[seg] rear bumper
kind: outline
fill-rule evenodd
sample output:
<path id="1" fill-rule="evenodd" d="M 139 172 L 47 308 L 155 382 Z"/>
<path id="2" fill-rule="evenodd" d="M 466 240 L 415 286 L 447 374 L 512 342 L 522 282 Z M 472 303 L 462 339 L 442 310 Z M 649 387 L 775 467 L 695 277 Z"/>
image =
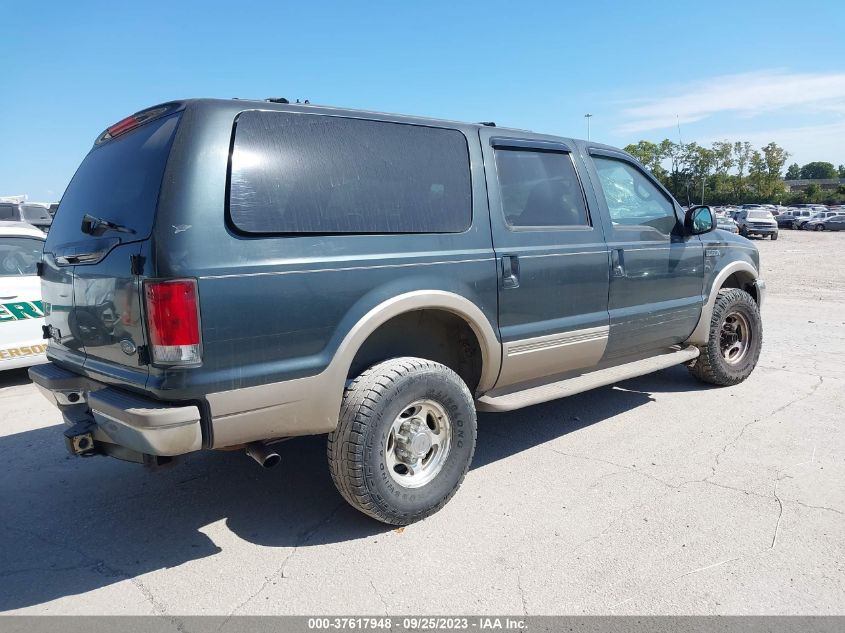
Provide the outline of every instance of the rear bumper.
<path id="1" fill-rule="evenodd" d="M 52 363 L 32 367 L 29 371 L 30 377 L 45 397 L 61 410 L 66 424 L 71 426 L 89 422 L 94 441 L 102 446 L 104 452 L 120 455 L 121 451 L 110 450 L 114 445 L 141 455 L 175 456 L 199 450 L 202 446 L 202 437 L 199 408 L 193 405 L 175 405 L 150 399 L 113 388 L 66 370 Z"/>

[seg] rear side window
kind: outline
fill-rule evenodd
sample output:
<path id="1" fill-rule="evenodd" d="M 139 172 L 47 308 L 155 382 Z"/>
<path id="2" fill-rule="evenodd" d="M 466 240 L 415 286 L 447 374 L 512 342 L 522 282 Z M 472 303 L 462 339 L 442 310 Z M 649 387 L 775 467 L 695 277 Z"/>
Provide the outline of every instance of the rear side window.
<path id="1" fill-rule="evenodd" d="M 466 231 L 472 222 L 472 208 L 468 150 L 466 140 L 460 131 L 386 122 L 294 113 L 248 111 L 240 114 L 237 121 L 231 163 L 229 202 L 230 219 L 236 228 L 249 233 L 314 234 L 348 233 L 454 233 Z"/>
<path id="2" fill-rule="evenodd" d="M 53 244 L 90 239 L 80 228 L 83 216 L 87 214 L 131 229 L 135 234 L 121 234 L 122 240 L 143 239 L 149 235 L 153 224 L 163 175 L 179 116 L 178 114 L 150 122 L 92 149 L 81 164 L 64 194 L 48 235 L 47 244 L 48 250 Z"/>
<path id="3" fill-rule="evenodd" d="M 533 150 L 495 149 L 497 173 L 505 218 L 510 227 L 547 227 L 588 226 L 589 221 L 583 195 L 571 158 L 568 154 Z"/>

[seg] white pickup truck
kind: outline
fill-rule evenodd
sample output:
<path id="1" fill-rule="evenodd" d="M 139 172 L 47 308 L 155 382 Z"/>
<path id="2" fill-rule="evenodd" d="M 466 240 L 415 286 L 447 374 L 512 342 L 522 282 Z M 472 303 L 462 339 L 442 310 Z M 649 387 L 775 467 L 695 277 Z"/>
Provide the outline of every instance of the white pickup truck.
<path id="1" fill-rule="evenodd" d="M 41 298 L 40 282 L 36 267 L 41 258 L 45 234 L 33 226 L 20 222 L 0 222 L 0 371 L 32 365 L 46 361 L 45 351 L 47 342 L 43 339 L 44 307 Z"/>

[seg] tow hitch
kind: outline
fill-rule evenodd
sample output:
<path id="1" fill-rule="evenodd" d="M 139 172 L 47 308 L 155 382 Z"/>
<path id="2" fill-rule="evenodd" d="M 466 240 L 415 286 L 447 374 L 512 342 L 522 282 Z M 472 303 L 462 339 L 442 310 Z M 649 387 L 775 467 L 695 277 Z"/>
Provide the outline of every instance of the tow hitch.
<path id="1" fill-rule="evenodd" d="M 63 432 L 67 449 L 71 454 L 81 456 L 90 456 L 95 454 L 96 450 L 93 436 L 93 432 L 96 425 L 93 421 L 84 420 L 77 422 Z"/>

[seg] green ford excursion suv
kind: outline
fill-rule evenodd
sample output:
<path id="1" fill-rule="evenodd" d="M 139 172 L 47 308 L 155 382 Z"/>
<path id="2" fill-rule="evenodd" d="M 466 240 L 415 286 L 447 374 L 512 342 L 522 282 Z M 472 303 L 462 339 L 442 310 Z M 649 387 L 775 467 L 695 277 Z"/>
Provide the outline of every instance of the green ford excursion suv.
<path id="1" fill-rule="evenodd" d="M 684 363 L 698 380 L 720 385 L 738 384 L 754 370 L 762 344 L 760 309 L 764 296 L 757 249 L 746 239 L 717 229 L 709 207 L 684 210 L 632 156 L 605 145 L 520 130 L 267 100 L 190 100 L 157 105 L 124 119 L 102 132 L 70 182 L 47 238 L 40 270 L 50 363 L 30 369 L 31 378 L 63 413 L 67 446 L 76 455 L 102 454 L 154 466 L 197 450 L 241 448 L 263 466 L 278 463 L 277 442 L 299 435 L 327 434 L 328 463 L 337 488 L 351 505 L 381 521 L 401 526 L 433 514 L 456 492 L 472 460 L 476 439 L 476 411 L 510 411 Z"/>

